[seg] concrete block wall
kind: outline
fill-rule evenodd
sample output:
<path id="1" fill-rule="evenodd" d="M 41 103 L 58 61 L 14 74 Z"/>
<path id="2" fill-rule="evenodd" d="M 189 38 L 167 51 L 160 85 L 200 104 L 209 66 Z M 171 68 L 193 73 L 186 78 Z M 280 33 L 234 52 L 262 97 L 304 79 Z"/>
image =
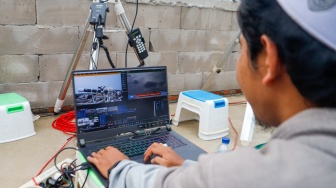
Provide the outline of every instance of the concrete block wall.
<path id="1" fill-rule="evenodd" d="M 30 103 L 33 109 L 47 109 L 53 107 L 58 96 L 73 56 L 80 40 L 89 12 L 92 1 L 88 0 L 0 0 L 0 93 L 15 92 L 25 97 Z M 229 0 L 202 0 L 198 1 L 184 0 L 159 0 L 155 1 L 145 0 L 139 0 L 139 6 L 135 26 L 140 28 L 144 36 L 149 56 L 146 60 L 149 66 L 164 65 L 168 67 L 169 95 L 178 95 L 181 91 L 193 89 L 201 89 L 211 74 L 213 68 L 221 59 L 239 29 L 236 19 L 236 9 L 240 3 Z M 125 67 L 125 53 L 127 38 L 124 29 L 115 12 L 113 4 L 109 4 L 110 11 L 107 15 L 106 29 L 116 31 L 104 34 L 110 38 L 103 42 L 109 49 L 112 60 L 117 67 Z M 208 90 L 212 91 L 235 90 L 239 89 L 236 79 L 235 72 L 236 61 L 239 55 L 239 49 L 235 48 L 228 61 L 223 65 L 222 72 L 216 75 L 213 83 Z M 82 54 L 76 69 L 88 69 L 92 39 L 92 33 L 90 33 Z M 135 0 L 122 1 L 128 19 L 132 24 L 136 11 Z M 132 49 L 128 47 L 127 66 L 134 67 L 138 65 L 138 61 Z M 111 68 L 102 49 L 100 52 L 98 68 Z M 69 86 L 64 105 L 69 106 L 73 105 L 72 90 Z"/>

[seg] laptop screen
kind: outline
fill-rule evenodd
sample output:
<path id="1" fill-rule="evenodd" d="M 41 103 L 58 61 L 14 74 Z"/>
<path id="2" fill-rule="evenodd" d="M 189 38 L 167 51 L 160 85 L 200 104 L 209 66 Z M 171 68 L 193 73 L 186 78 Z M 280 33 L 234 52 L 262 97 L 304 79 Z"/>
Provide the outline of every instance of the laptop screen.
<path id="1" fill-rule="evenodd" d="M 73 82 L 77 127 L 77 134 L 91 133 L 108 129 L 113 133 L 120 133 L 129 132 L 152 127 L 161 126 L 169 123 L 170 118 L 169 114 L 167 77 L 166 67 L 151 67 L 129 68 L 102 70 L 73 71 Z"/>

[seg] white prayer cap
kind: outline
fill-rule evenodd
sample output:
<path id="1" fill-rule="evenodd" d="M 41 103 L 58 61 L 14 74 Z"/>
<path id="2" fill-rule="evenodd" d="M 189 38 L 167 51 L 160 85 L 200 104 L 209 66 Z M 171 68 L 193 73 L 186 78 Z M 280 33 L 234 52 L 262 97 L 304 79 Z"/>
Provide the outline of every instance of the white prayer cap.
<path id="1" fill-rule="evenodd" d="M 277 1 L 284 11 L 300 26 L 308 33 L 319 41 L 332 49 L 336 52 L 336 0 L 277 0 Z"/>

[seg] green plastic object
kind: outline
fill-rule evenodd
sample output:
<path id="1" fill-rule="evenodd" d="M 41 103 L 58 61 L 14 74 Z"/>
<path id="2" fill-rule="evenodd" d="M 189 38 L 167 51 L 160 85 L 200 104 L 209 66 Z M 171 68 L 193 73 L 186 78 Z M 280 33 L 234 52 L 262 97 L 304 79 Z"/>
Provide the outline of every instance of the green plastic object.
<path id="1" fill-rule="evenodd" d="M 24 108 L 23 103 L 28 101 L 25 98 L 20 95 L 16 93 L 7 93 L 5 94 L 0 94 L 0 106 L 6 106 L 6 110 L 8 114 L 24 111 Z"/>
<path id="2" fill-rule="evenodd" d="M 16 93 L 8 93 L 4 94 L 0 94 L 0 106 L 10 105 L 13 104 L 25 102 L 28 101 L 25 98 L 20 95 Z"/>
<path id="3" fill-rule="evenodd" d="M 261 144 L 260 144 L 256 146 L 255 145 L 255 149 L 259 150 L 260 149 L 267 143 L 263 143 Z"/>
<path id="4" fill-rule="evenodd" d="M 100 180 L 96 174 L 92 169 L 88 169 L 88 172 L 89 176 L 96 186 L 97 187 L 104 187 L 103 183 Z M 79 155 L 80 161 L 84 162 L 88 162 L 87 161 L 81 153 L 79 151 Z"/>
<path id="5" fill-rule="evenodd" d="M 20 104 L 18 105 L 13 106 L 9 106 L 5 109 L 7 109 L 7 113 L 10 114 L 10 113 L 14 113 L 22 111 L 24 111 L 24 106 Z"/>

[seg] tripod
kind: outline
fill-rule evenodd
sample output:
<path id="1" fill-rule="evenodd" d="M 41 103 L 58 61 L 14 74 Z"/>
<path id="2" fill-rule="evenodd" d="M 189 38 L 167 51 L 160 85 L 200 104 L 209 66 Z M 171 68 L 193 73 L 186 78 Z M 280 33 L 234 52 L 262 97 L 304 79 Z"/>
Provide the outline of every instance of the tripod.
<path id="1" fill-rule="evenodd" d="M 103 45 L 103 39 L 106 39 L 107 37 L 103 35 L 105 25 L 106 17 L 106 12 L 110 12 L 109 11 L 107 3 L 111 3 L 114 5 L 116 13 L 125 29 L 128 37 L 130 46 L 133 47 L 139 61 L 139 66 L 146 66 L 146 62 L 145 59 L 148 55 L 146 48 L 145 50 L 144 40 L 139 29 L 138 28 L 134 29 L 131 26 L 125 14 L 125 12 L 120 0 L 93 0 L 90 9 L 90 13 L 85 25 L 84 30 L 81 36 L 80 41 L 74 54 L 69 67 L 64 81 L 58 97 L 55 104 L 54 109 L 54 113 L 56 114 L 60 112 L 64 102 L 65 97 L 71 81 L 71 77 L 72 73 L 76 68 L 85 44 L 87 40 L 90 31 L 89 26 L 93 27 L 93 44 L 91 50 L 89 69 L 94 70 L 98 68 L 99 49 L 103 48 L 107 56 L 109 62 L 114 69 L 115 67 L 110 57 L 107 47 Z"/>

